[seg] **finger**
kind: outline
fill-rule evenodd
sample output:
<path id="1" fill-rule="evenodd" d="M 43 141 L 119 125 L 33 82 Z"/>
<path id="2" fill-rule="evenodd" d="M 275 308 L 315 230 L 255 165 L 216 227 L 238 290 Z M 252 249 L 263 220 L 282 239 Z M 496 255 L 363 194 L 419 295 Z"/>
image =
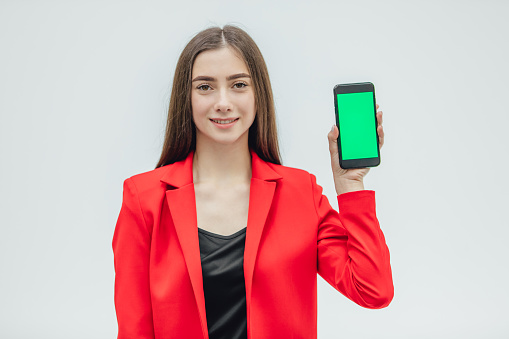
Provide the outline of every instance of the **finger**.
<path id="1" fill-rule="evenodd" d="M 379 104 L 376 104 L 376 108 L 378 111 L 379 105 Z"/>
<path id="2" fill-rule="evenodd" d="M 381 126 L 378 126 L 377 130 L 379 138 L 379 144 L 380 148 L 383 146 L 384 142 L 384 133 L 383 126 L 379 125 Z"/>
<path id="3" fill-rule="evenodd" d="M 334 125 L 331 130 L 328 134 L 329 148 L 331 155 L 334 155 L 338 153 L 337 140 L 339 136 L 339 132 L 336 126 Z"/>
<path id="4" fill-rule="evenodd" d="M 378 126 L 381 126 L 383 122 L 383 113 L 382 111 L 378 111 L 376 115 L 377 119 Z"/>
<path id="5" fill-rule="evenodd" d="M 332 173 L 340 173 L 343 171 L 339 165 L 339 156 L 338 145 L 337 143 L 339 135 L 339 131 L 336 125 L 333 125 L 332 129 L 330 130 L 328 134 L 329 148 L 331 160 Z"/>

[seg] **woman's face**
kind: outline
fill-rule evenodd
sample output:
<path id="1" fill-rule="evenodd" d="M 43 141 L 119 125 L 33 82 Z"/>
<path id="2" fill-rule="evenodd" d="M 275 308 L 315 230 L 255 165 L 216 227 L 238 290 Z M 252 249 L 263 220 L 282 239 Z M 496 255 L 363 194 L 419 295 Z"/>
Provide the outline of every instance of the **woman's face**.
<path id="1" fill-rule="evenodd" d="M 199 54 L 195 60 L 192 71 L 192 79 L 191 100 L 193 120 L 196 126 L 196 140 L 197 144 L 201 142 L 242 145 L 242 143 L 248 144 L 248 131 L 255 118 L 255 104 L 254 91 L 251 78 L 245 62 L 229 47 L 205 51 Z"/>

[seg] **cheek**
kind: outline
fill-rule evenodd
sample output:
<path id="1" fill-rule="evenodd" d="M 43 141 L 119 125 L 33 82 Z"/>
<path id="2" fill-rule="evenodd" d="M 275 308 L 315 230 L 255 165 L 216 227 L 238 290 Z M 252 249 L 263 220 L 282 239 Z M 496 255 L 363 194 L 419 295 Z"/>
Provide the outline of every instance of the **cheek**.
<path id="1" fill-rule="evenodd" d="M 255 98 L 253 93 L 252 92 L 247 95 L 242 96 L 238 103 L 237 103 L 239 107 L 241 107 L 244 112 L 244 114 L 249 115 L 253 115 L 253 119 L 256 111 L 256 103 Z"/>
<path id="2" fill-rule="evenodd" d="M 206 103 L 203 99 L 198 96 L 193 96 L 192 94 L 191 99 L 191 107 L 193 119 L 194 119 L 199 116 L 204 114 L 204 112 L 206 109 Z"/>
<path id="3" fill-rule="evenodd" d="M 256 102 L 254 96 L 254 94 L 250 100 L 250 104 L 252 115 L 252 119 L 254 120 L 256 113 Z"/>

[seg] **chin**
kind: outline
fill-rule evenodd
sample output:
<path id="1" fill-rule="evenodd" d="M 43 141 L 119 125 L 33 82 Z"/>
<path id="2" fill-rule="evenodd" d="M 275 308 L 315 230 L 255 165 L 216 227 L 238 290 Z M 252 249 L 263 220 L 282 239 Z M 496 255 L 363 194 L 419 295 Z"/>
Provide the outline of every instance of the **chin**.
<path id="1" fill-rule="evenodd" d="M 231 135 L 227 136 L 225 135 L 221 136 L 215 135 L 207 135 L 204 139 L 203 137 L 203 142 L 207 143 L 216 144 L 223 146 L 232 146 L 240 144 L 244 142 L 248 145 L 248 138 L 246 134 L 245 138 L 245 142 L 243 136 L 244 135 L 239 135 L 235 136 Z"/>
<path id="2" fill-rule="evenodd" d="M 226 146 L 227 145 L 233 145 L 238 144 L 242 141 L 238 139 L 240 138 L 235 139 L 233 138 L 223 138 L 219 139 L 215 139 L 214 142 L 218 144 Z"/>

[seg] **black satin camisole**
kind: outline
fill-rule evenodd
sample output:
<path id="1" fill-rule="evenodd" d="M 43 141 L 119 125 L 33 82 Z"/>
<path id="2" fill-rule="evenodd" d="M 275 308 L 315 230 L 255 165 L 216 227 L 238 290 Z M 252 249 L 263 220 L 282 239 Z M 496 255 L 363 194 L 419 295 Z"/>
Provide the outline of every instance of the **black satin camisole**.
<path id="1" fill-rule="evenodd" d="M 207 323 L 210 339 L 247 339 L 246 293 L 243 266 L 246 228 L 227 236 L 217 234 L 198 228 L 199 241 L 202 270 Z"/>

